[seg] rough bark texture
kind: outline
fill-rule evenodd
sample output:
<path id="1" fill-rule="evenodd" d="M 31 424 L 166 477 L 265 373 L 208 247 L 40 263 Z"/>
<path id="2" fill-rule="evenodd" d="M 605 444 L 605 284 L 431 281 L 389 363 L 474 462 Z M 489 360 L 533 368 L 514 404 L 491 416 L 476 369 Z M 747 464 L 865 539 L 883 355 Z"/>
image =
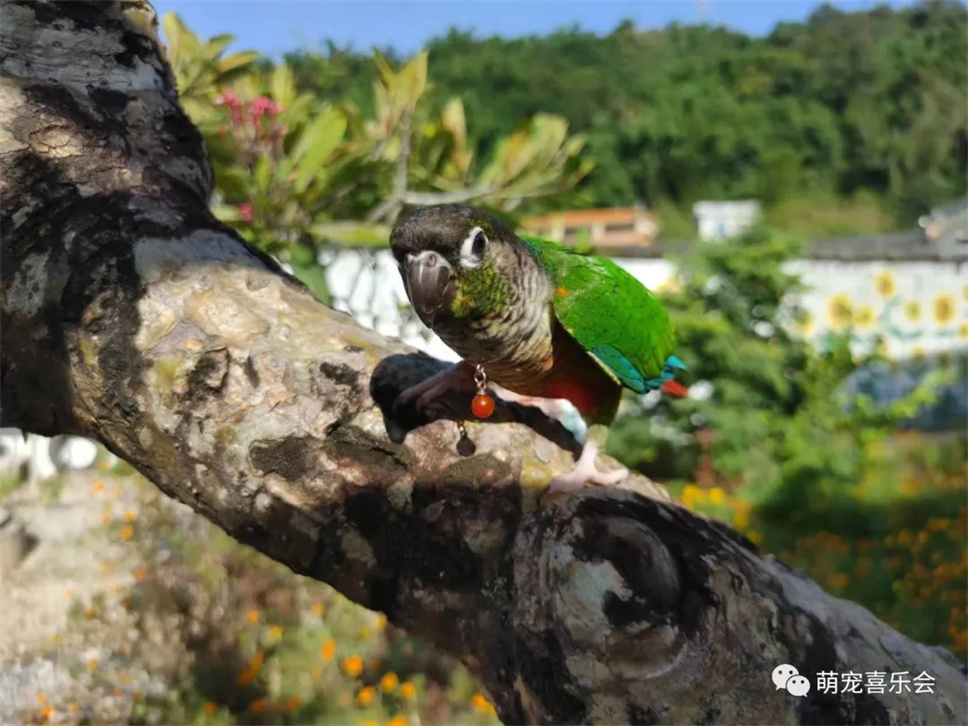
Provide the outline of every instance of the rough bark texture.
<path id="1" fill-rule="evenodd" d="M 142 2 L 11 2 L 3 3 L 0 103 L 0 202 L 2 206 L 2 424 L 44 434 L 72 432 L 99 439 L 158 485 L 238 538 L 303 574 L 327 581 L 348 596 L 460 658 L 487 688 L 504 722 L 751 723 L 966 723 L 965 675 L 951 654 L 910 641 L 855 604 L 836 599 L 718 522 L 695 516 L 669 500 L 662 489 L 638 477 L 623 486 L 542 503 L 535 495 L 550 476 L 571 466 L 566 433 L 533 409 L 502 405 L 498 425 L 468 424 L 471 447 L 451 421 L 426 422 L 410 410 L 397 422 L 383 416 L 396 392 L 442 365 L 325 308 L 295 281 L 213 219 L 205 207 L 212 176 L 200 135 L 181 112 L 150 7 Z M 791 663 L 813 681 L 818 671 L 926 671 L 937 679 L 934 694 L 826 695 L 814 689 L 803 699 L 775 690 L 769 674 L 780 663 Z M 457 417 L 468 401 L 453 401 Z"/>

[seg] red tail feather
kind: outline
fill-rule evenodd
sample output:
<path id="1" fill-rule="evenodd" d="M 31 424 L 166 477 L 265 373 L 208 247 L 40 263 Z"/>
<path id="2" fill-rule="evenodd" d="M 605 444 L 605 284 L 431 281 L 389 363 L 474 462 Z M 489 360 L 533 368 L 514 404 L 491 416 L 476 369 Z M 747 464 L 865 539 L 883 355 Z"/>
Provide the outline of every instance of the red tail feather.
<path id="1" fill-rule="evenodd" d="M 660 389 L 662 391 L 668 395 L 676 397 L 686 397 L 688 394 L 688 389 L 679 382 L 670 379 L 663 383 Z"/>

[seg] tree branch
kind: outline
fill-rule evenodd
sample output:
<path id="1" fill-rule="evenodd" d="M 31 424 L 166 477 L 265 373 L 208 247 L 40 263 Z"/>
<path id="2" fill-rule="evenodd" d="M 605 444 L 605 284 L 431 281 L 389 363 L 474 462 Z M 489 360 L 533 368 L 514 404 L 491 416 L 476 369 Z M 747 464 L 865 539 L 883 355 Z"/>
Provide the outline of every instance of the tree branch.
<path id="1" fill-rule="evenodd" d="M 387 421 L 388 404 L 400 389 L 443 365 L 320 305 L 305 288 L 215 220 L 206 209 L 212 176 L 200 137 L 177 105 L 173 81 L 157 41 L 153 12 L 144 2 L 20 2 L 4 3 L 0 100 L 1 424 L 46 434 L 70 432 L 97 438 L 172 496 L 188 504 L 232 535 L 299 572 L 321 580 L 461 659 L 488 690 L 504 722 L 745 723 L 966 723 L 965 675 L 950 653 L 911 642 L 858 606 L 830 596 L 720 523 L 691 514 L 641 476 L 622 487 L 541 503 L 537 496 L 547 479 L 571 466 L 567 435 L 533 409 L 501 405 L 498 425 L 469 423 L 470 448 L 450 421 L 426 422 L 413 410 Z M 774 689 L 769 673 L 780 663 L 791 663 L 812 680 L 819 671 L 926 671 L 935 678 L 935 694 L 810 694 L 802 699 Z M 447 416 L 467 416 L 467 400 L 455 399 Z"/>

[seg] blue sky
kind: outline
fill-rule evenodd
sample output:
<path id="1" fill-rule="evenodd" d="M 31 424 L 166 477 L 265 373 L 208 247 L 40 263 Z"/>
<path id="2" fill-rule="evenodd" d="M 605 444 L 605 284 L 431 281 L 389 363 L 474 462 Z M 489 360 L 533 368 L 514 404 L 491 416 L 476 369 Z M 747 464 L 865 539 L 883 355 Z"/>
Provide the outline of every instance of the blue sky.
<path id="1" fill-rule="evenodd" d="M 595 32 L 610 32 L 623 18 L 630 17 L 639 29 L 659 28 L 671 22 L 687 24 L 699 22 L 701 0 L 527 0 L 516 2 L 508 0 L 354 0 L 152 0 L 159 16 L 174 10 L 202 38 L 226 32 L 237 36 L 233 50 L 252 49 L 274 57 L 298 47 L 315 48 L 327 37 L 339 44 L 350 43 L 358 50 L 391 46 L 409 55 L 430 38 L 445 33 L 450 26 L 473 31 L 479 36 L 541 34 L 575 23 Z M 778 21 L 803 19 L 820 4 L 811 0 L 705 0 L 706 20 L 757 35 L 767 33 Z M 833 5 L 844 10 L 867 9 L 882 3 L 866 0 L 834 0 Z M 911 3 L 892 0 L 888 3 L 897 6 Z"/>

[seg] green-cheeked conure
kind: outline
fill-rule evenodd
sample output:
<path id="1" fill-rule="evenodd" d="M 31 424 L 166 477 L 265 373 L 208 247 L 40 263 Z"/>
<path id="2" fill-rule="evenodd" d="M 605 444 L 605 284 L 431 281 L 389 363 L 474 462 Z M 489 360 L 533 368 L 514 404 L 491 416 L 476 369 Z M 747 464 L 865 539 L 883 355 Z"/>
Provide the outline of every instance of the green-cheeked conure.
<path id="1" fill-rule="evenodd" d="M 594 463 L 618 410 L 623 387 L 639 393 L 661 389 L 673 395 L 685 395 L 685 388 L 674 380 L 675 371 L 686 367 L 672 353 L 676 337 L 668 315 L 657 297 L 622 267 L 607 259 L 580 254 L 550 241 L 520 236 L 490 214 L 460 204 L 422 207 L 402 217 L 391 232 L 390 245 L 401 273 L 408 296 L 421 320 L 464 359 L 458 365 L 401 393 L 397 405 L 415 400 L 420 409 L 451 390 L 474 390 L 474 367 L 482 365 L 487 378 L 514 393 L 532 397 L 568 400 L 578 409 L 589 429 L 585 444 L 573 471 L 548 483 L 553 490 L 572 491 L 588 483 L 608 486 L 626 478 L 627 470 L 600 472 Z"/>

